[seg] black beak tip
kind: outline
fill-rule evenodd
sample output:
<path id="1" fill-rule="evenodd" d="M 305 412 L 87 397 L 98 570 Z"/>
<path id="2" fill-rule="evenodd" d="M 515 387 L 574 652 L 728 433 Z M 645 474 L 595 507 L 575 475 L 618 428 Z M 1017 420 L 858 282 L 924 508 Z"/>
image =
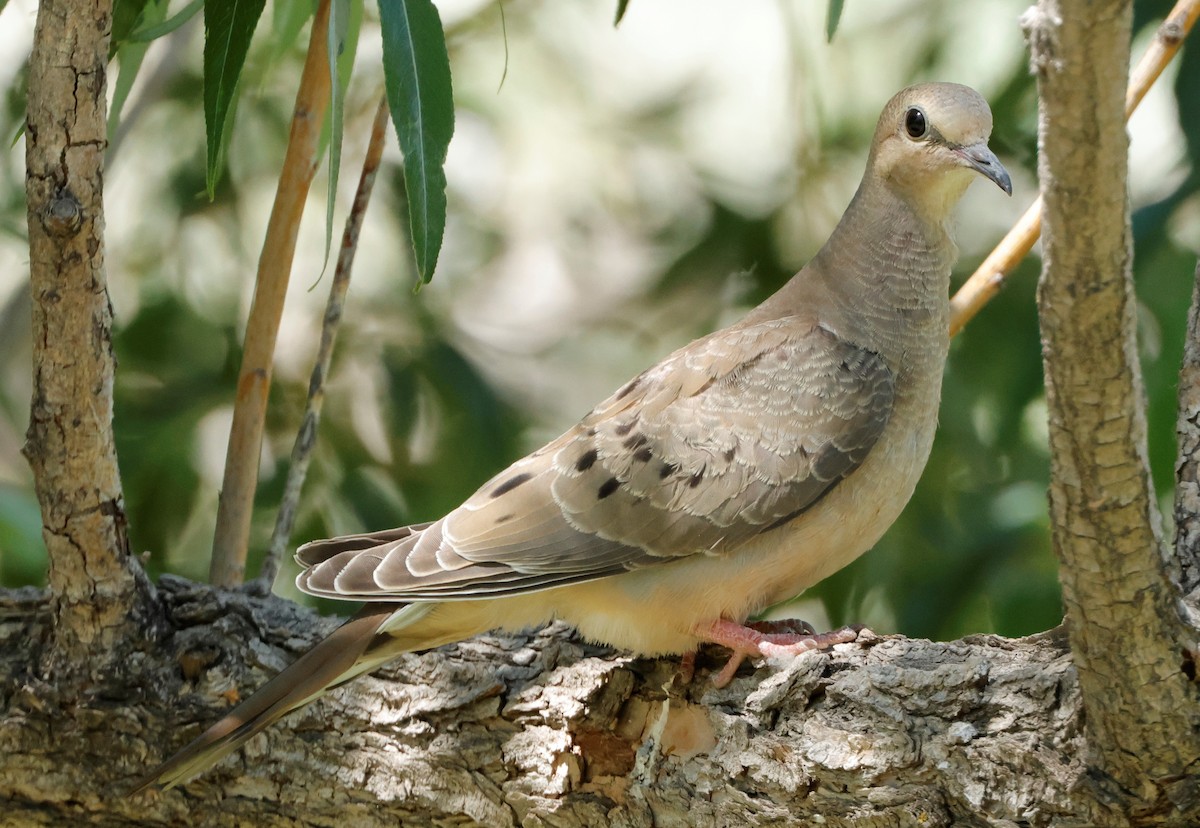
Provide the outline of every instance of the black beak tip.
<path id="1" fill-rule="evenodd" d="M 995 183 L 1008 195 L 1012 196 L 1012 185 L 1011 176 L 995 155 L 984 143 L 981 143 L 958 149 L 959 153 L 966 163 L 977 172 Z"/>
<path id="2" fill-rule="evenodd" d="M 1011 197 L 1013 192 L 1011 177 L 1002 166 L 997 172 L 996 176 L 991 178 L 1007 195 Z"/>

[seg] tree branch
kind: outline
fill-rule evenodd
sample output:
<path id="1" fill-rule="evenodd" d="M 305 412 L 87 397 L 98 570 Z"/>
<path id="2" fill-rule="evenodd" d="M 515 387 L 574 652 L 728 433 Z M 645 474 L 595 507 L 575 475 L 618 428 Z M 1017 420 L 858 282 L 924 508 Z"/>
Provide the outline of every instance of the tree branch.
<path id="1" fill-rule="evenodd" d="M 1148 467 L 1143 389 L 1135 342 L 1135 302 L 1132 288 L 1128 200 L 1126 195 L 1128 141 L 1124 128 L 1126 59 L 1130 36 L 1131 4 L 1125 0 L 1042 0 L 1025 20 L 1042 101 L 1039 171 L 1045 203 L 1044 266 L 1038 292 L 1047 394 L 1052 471 L 1050 494 L 1053 543 L 1058 557 L 1073 656 L 1079 673 L 1091 760 L 1101 773 L 1099 782 L 1141 802 L 1133 811 L 1143 817 L 1166 811 L 1186 796 L 1179 779 L 1200 765 L 1200 709 L 1189 676 L 1179 667 L 1181 647 L 1195 648 L 1179 612 Z M 1183 719 L 1167 723 L 1161 712 L 1168 709 Z"/>
<path id="2" fill-rule="evenodd" d="M 330 2 L 320 0 L 313 20 L 308 51 L 297 94 L 289 140 L 259 262 L 254 295 L 249 315 L 215 530 L 210 576 L 212 583 L 231 587 L 243 582 L 274 352 L 295 250 L 295 245 L 306 197 L 317 166 L 319 137 L 330 94 L 330 77 L 326 44 Z"/>
<path id="3" fill-rule="evenodd" d="M 48 0 L 40 4 L 30 62 L 26 140 L 26 182 L 33 317 L 33 397 L 25 453 L 32 468 L 50 564 L 49 579 L 56 619 L 49 668 L 86 674 L 91 663 L 128 635 L 149 593 L 141 568 L 130 559 L 123 499 L 112 427 L 113 358 L 111 337 L 112 319 L 104 263 L 103 166 L 106 144 L 105 89 L 111 3 L 100 0 Z"/>
<path id="4" fill-rule="evenodd" d="M 159 592 L 173 632 L 106 682 L 107 691 L 78 706 L 61 706 L 51 687 L 11 679 L 24 670 L 21 641 L 46 625 L 45 607 L 29 595 L 0 600 L 0 688 L 11 687 L 7 714 L 0 721 L 0 816 L 23 826 L 163 823 L 180 826 L 289 825 L 421 826 L 453 824 L 589 826 L 720 826 L 777 823 L 834 826 L 1046 826 L 1069 814 L 1090 825 L 1123 825 L 1120 816 L 1086 797 L 1077 686 L 1061 630 L 1014 642 L 990 635 L 945 644 L 889 637 L 804 655 L 779 668 L 744 670 L 727 689 L 713 690 L 707 672 L 723 663 L 721 652 L 702 652 L 700 676 L 680 687 L 677 661 L 635 660 L 578 642 L 560 627 L 524 636 L 484 637 L 400 660 L 331 694 L 257 737 L 241 752 L 180 790 L 131 799 L 120 796 L 139 774 L 205 727 L 243 692 L 248 692 L 330 629 L 330 622 L 279 598 L 254 598 L 164 577 Z"/>

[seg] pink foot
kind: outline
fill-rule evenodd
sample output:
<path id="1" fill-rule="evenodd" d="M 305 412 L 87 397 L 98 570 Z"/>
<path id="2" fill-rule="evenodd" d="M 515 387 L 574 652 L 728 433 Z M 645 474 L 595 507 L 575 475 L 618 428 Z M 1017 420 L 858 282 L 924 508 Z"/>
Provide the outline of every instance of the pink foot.
<path id="1" fill-rule="evenodd" d="M 729 660 L 713 680 L 714 687 L 723 687 L 731 681 L 741 663 L 748 656 L 777 657 L 802 653 L 856 640 L 862 625 L 850 626 L 820 634 L 815 633 L 812 627 L 803 621 L 791 620 L 772 622 L 755 622 L 747 626 L 724 619 L 719 619 L 706 626 L 698 627 L 694 632 L 702 639 L 728 648 L 733 651 Z"/>
<path id="2" fill-rule="evenodd" d="M 686 685 L 690 684 L 694 677 L 697 652 L 696 649 L 683 654 L 680 661 L 680 680 L 682 685 Z"/>

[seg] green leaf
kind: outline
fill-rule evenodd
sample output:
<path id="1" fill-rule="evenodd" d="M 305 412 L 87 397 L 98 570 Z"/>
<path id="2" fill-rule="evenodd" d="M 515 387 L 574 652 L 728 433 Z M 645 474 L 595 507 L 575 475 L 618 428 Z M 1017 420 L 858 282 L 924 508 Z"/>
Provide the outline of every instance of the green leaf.
<path id="1" fill-rule="evenodd" d="M 844 0 L 829 0 L 829 4 L 827 13 L 826 28 L 827 41 L 832 42 L 838 27 L 844 6 Z"/>
<path id="2" fill-rule="evenodd" d="M 315 0 L 293 0 L 289 2 L 276 2 L 272 4 L 272 15 L 266 62 L 268 76 L 274 68 L 298 43 L 304 25 L 315 15 L 316 5 Z"/>
<path id="3" fill-rule="evenodd" d="M 110 138 L 114 134 L 119 123 L 124 104 L 133 85 L 148 48 L 148 42 L 137 42 L 131 34 L 118 48 L 119 68 L 107 121 L 107 131 Z M 134 30 L 139 31 L 146 27 L 152 27 L 161 22 L 166 16 L 169 0 L 151 0 L 144 6 L 134 22 Z"/>
<path id="4" fill-rule="evenodd" d="M 379 0 L 386 91 L 394 125 L 405 160 L 404 173 L 409 202 L 410 225 L 418 274 L 422 283 L 428 283 L 435 268 L 445 228 L 446 206 L 444 162 L 453 131 L 454 117 L 449 60 L 439 14 L 430 0 Z"/>
<path id="5" fill-rule="evenodd" d="M 203 61 L 204 87 L 204 105 L 207 143 L 206 182 L 209 198 L 213 199 L 222 156 L 223 140 L 239 80 L 252 36 L 265 5 L 265 0 L 208 0 L 205 4 L 205 41 Z"/>
<path id="6" fill-rule="evenodd" d="M 152 0 L 114 0 L 112 12 L 112 23 L 110 39 L 109 54 L 110 60 L 127 40 L 129 36 L 137 27 L 144 9 Z"/>
<path id="7" fill-rule="evenodd" d="M 324 260 L 327 262 L 332 243 L 334 211 L 340 167 L 344 122 L 344 98 L 352 64 L 344 62 L 348 31 L 351 25 L 353 0 L 332 0 L 327 31 L 327 48 L 330 77 L 330 106 L 328 122 L 329 133 L 329 166 Z"/>
<path id="8" fill-rule="evenodd" d="M 274 3 L 271 26 L 273 50 L 271 56 L 272 61 L 278 60 L 289 48 L 295 45 L 304 26 L 314 15 L 316 10 L 316 0 Z"/>
<path id="9" fill-rule="evenodd" d="M 614 27 L 620 24 L 627 10 L 628 6 L 629 0 L 618 0 L 614 23 Z"/>
<path id="10" fill-rule="evenodd" d="M 196 15 L 204 5 L 204 0 L 193 0 L 189 4 L 172 17 L 161 22 L 152 24 L 147 20 L 139 20 L 138 26 L 128 37 L 129 42 L 147 43 L 171 33 L 179 28 Z M 162 2 L 164 16 L 169 0 L 150 0 L 154 2 Z M 161 14 L 158 19 L 163 19 Z"/>

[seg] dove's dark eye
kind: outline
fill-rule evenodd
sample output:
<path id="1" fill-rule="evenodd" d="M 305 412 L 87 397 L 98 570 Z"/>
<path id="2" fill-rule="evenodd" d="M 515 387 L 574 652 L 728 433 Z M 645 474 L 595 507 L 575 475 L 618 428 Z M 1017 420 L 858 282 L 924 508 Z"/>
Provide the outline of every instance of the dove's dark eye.
<path id="1" fill-rule="evenodd" d="M 905 129 L 909 137 L 913 139 L 921 139 L 927 136 L 929 132 L 929 126 L 924 112 L 919 107 L 910 107 L 905 114 Z"/>

